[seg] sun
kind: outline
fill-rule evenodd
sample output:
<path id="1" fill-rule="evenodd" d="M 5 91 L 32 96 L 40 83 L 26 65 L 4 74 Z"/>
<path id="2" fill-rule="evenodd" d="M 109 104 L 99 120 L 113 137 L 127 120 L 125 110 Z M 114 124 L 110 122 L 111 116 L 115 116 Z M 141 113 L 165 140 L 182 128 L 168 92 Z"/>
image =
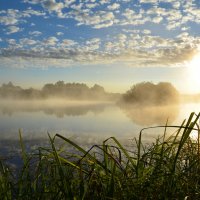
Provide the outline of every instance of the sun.
<path id="1" fill-rule="evenodd" d="M 192 88 L 190 88 L 194 91 L 199 91 L 200 93 L 200 52 L 198 52 L 188 64 L 188 76 L 190 84 Z"/>

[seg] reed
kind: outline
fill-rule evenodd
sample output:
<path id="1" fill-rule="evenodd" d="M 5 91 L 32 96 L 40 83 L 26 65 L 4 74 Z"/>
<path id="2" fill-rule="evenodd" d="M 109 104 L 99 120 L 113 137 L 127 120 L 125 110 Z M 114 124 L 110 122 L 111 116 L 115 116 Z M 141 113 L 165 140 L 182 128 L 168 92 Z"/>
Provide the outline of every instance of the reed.
<path id="1" fill-rule="evenodd" d="M 94 145 L 89 150 L 85 150 L 74 142 L 58 134 L 53 137 L 49 135 L 50 147 L 41 147 L 32 153 L 27 153 L 24 146 L 22 137 L 20 132 L 21 155 L 23 160 L 23 165 L 17 176 L 13 172 L 10 167 L 6 165 L 2 159 L 0 161 L 0 199 L 10 200 L 11 199 L 49 199 L 74 199 L 137 199 L 200 199 L 200 159 L 199 136 L 195 140 L 191 138 L 191 132 L 195 131 L 199 134 L 199 127 L 198 122 L 200 114 L 191 113 L 190 117 L 179 126 L 159 126 L 164 128 L 163 136 L 156 139 L 152 144 L 144 145 L 142 141 L 142 137 L 144 130 L 159 128 L 157 127 L 146 128 L 140 131 L 139 138 L 134 140 L 134 148 L 127 150 L 115 137 L 111 137 L 106 140 L 100 145 Z M 176 130 L 167 138 L 169 128 Z M 62 141 L 62 145 L 57 145 L 57 141 Z M 72 147 L 74 151 L 69 151 Z"/>

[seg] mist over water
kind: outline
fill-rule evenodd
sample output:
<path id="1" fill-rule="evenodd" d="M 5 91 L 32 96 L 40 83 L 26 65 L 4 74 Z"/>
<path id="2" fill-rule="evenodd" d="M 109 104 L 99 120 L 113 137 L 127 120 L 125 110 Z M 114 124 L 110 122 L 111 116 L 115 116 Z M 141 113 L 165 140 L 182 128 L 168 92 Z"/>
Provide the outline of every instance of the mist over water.
<path id="1" fill-rule="evenodd" d="M 180 111 L 188 104 L 180 105 L 182 104 L 162 106 L 154 106 L 150 105 L 148 106 L 124 104 L 120 106 L 114 102 L 110 101 L 75 101 L 62 99 L 51 98 L 44 100 L 18 100 L 6 99 L 0 100 L 0 110 L 1 124 L 0 129 L 1 133 L 6 132 L 9 136 L 12 132 L 16 132 L 21 128 L 34 135 L 35 129 L 38 132 L 44 131 L 44 135 L 47 131 L 60 132 L 66 132 L 74 134 L 81 134 L 84 132 L 90 135 L 92 129 L 93 135 L 97 133 L 97 137 L 101 137 L 103 131 L 108 137 L 114 134 L 126 135 L 124 131 L 129 132 L 129 133 L 144 127 L 155 125 L 165 125 L 167 121 L 170 124 L 176 123 L 178 118 L 180 118 Z"/>
<path id="2" fill-rule="evenodd" d="M 135 86 L 124 95 L 118 94 L 108 93 L 101 87 L 97 85 L 90 88 L 83 84 L 66 84 L 62 82 L 58 82 L 55 84 L 46 84 L 41 91 L 32 89 L 25 90 L 10 83 L 2 86 L 0 90 L 0 155 L 10 152 L 19 152 L 19 136 L 18 131 L 21 130 L 27 149 L 31 150 L 39 146 L 48 145 L 48 132 L 52 136 L 58 133 L 74 141 L 85 148 L 89 148 L 95 144 L 101 144 L 101 142 L 109 137 L 113 136 L 120 140 L 121 143 L 131 147 L 132 140 L 138 137 L 140 130 L 145 127 L 169 124 L 167 125 L 180 125 L 183 120 L 188 117 L 191 112 L 200 110 L 200 104 L 188 101 L 180 102 L 178 92 L 169 84 L 161 84 L 155 85 L 151 83 L 143 83 Z M 155 130 L 145 130 L 143 137 L 143 141 L 150 142 L 163 133 L 164 129 L 160 128 Z M 166 94 L 168 94 L 167 98 L 164 98 Z M 169 134 L 173 133 L 169 130 Z"/>
<path id="3" fill-rule="evenodd" d="M 107 101 L 82 101 L 68 100 L 59 98 L 51 98 L 43 100 L 24 100 L 0 99 L 0 115 L 5 116 L 9 116 L 15 118 L 15 115 L 19 113 L 23 114 L 40 113 L 47 117 L 50 115 L 54 116 L 57 118 L 64 118 L 65 116 L 69 116 L 76 117 L 81 116 L 83 117 L 89 113 L 96 115 L 103 113 L 110 105 L 119 109 L 120 107 L 121 114 L 126 116 L 128 118 L 135 124 L 143 126 L 148 126 L 161 124 L 165 124 L 168 119 L 169 125 L 173 123 L 179 114 L 180 106 L 179 104 L 174 105 L 158 106 L 148 105 L 150 106 L 138 105 L 123 104 L 123 106 L 118 106 L 115 102 Z"/>
<path id="4" fill-rule="evenodd" d="M 124 107 L 123 105 L 123 110 L 127 117 L 131 119 L 133 123 L 143 126 L 162 125 L 166 124 L 167 121 L 169 125 L 173 123 L 177 118 L 179 114 L 180 109 L 180 105 L 176 105 L 156 106 L 143 106 L 125 105 Z"/>
<path id="5" fill-rule="evenodd" d="M 41 112 L 47 115 L 55 115 L 56 117 L 63 118 L 65 115 L 70 116 L 74 116 L 85 115 L 89 112 L 93 112 L 94 114 L 98 114 L 104 110 L 106 106 L 107 106 L 113 103 L 106 101 L 80 101 L 52 98 L 47 98 L 49 99 L 41 100 L 18 100 L 14 101 L 10 99 L 2 100 L 0 100 L 0 110 L 1 114 L 6 115 L 12 116 L 13 114 L 21 112 L 26 113 L 37 112 Z"/>
<path id="6" fill-rule="evenodd" d="M 165 125 L 168 119 L 168 124 L 179 125 L 183 120 L 188 117 L 191 111 L 200 111 L 200 103 L 190 103 L 177 105 L 157 106 L 150 106 L 128 105 L 121 107 L 114 102 L 110 101 L 71 101 L 64 99 L 59 99 L 51 98 L 44 100 L 20 100 L 6 99 L 0 100 L 0 156 L 10 155 L 13 159 L 11 164 L 18 165 L 20 154 L 19 135 L 18 131 L 21 129 L 23 138 L 27 151 L 32 151 L 40 146 L 49 146 L 48 137 L 47 132 L 52 136 L 58 133 L 70 139 L 80 145 L 86 150 L 95 144 L 101 144 L 102 141 L 112 136 L 116 137 L 126 148 L 133 148 L 133 139 L 138 138 L 140 130 L 145 127 L 160 125 Z M 145 130 L 143 134 L 143 142 L 148 143 L 154 141 L 158 136 L 163 134 L 165 128 L 158 128 L 160 129 Z M 168 130 L 166 134 L 170 135 L 176 130 Z"/>

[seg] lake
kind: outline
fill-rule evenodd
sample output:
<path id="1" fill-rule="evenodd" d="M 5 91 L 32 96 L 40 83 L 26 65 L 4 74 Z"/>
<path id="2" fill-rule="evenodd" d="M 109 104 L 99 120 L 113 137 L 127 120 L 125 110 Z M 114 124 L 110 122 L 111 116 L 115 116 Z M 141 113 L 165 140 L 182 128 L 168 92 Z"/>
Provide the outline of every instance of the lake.
<path id="1" fill-rule="evenodd" d="M 138 137 L 139 132 L 142 128 L 150 126 L 165 125 L 168 118 L 168 124 L 173 125 L 179 125 L 186 118 L 188 118 L 190 113 L 194 111 L 198 113 L 200 110 L 200 103 L 187 103 L 176 106 L 158 107 L 148 107 L 142 108 L 140 107 L 123 109 L 111 102 L 73 102 L 61 100 L 37 101 L 23 101 L 1 100 L 0 105 L 0 154 L 6 154 L 11 151 L 19 151 L 19 136 L 18 131 L 21 129 L 25 143 L 27 144 L 27 148 L 33 149 L 37 146 L 48 144 L 47 133 L 53 136 L 54 134 L 58 133 L 73 140 L 79 144 L 88 148 L 94 144 L 100 144 L 105 139 L 111 136 L 114 136 L 124 143 L 130 146 L 130 143 L 134 137 Z M 151 130 L 146 130 L 143 137 L 145 141 L 151 141 L 159 135 L 163 133 L 163 129 L 155 129 Z M 173 132 L 169 131 L 169 135 Z"/>

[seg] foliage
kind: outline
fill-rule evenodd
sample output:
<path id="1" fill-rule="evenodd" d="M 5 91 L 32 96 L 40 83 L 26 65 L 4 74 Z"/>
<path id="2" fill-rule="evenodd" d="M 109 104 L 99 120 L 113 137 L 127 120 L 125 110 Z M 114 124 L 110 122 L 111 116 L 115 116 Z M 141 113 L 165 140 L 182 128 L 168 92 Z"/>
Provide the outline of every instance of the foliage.
<path id="1" fill-rule="evenodd" d="M 8 84 L 3 84 L 0 88 L 0 98 L 31 99 L 44 99 L 53 97 L 54 98 L 64 98 L 80 100 L 101 100 L 99 99 L 105 100 L 109 100 L 115 97 L 116 95 L 109 93 L 105 92 L 104 88 L 96 84 L 92 87 L 91 88 L 86 85 L 87 84 L 79 83 L 64 83 L 64 81 L 59 81 L 54 84 L 50 83 L 45 84 L 41 90 L 37 90 L 32 88 L 26 89 L 22 89 L 21 87 L 13 85 L 10 81 Z"/>
<path id="2" fill-rule="evenodd" d="M 200 199 L 200 158 L 199 135 L 196 141 L 190 137 L 191 132 L 195 131 L 199 134 L 199 127 L 197 123 L 199 119 L 200 114 L 196 115 L 192 113 L 187 121 L 185 121 L 179 126 L 163 126 L 164 130 L 164 134 L 162 138 L 156 139 L 154 143 L 148 146 L 144 146 L 142 142 L 142 133 L 150 128 L 143 129 L 140 133 L 139 139 L 135 139 L 135 143 L 134 147 L 131 151 L 124 148 L 116 138 L 112 137 L 104 141 L 102 145 L 95 145 L 87 151 L 82 148 L 72 141 L 58 134 L 53 137 L 49 135 L 50 147 L 48 148 L 41 147 L 35 152 L 28 154 L 26 151 L 20 133 L 20 142 L 22 151 L 23 165 L 17 177 L 12 175 L 12 171 L 1 160 L 0 165 L 0 199 L 49 199 L 118 199 Z M 176 128 L 176 130 L 170 137 L 166 138 L 167 132 L 169 128 Z M 61 140 L 63 145 L 56 147 L 56 140 Z M 74 150 L 69 150 L 71 146 Z M 151 129 L 157 127 L 150 127 Z"/>
<path id="3" fill-rule="evenodd" d="M 179 94 L 178 92 L 171 83 L 163 82 L 157 84 L 157 85 L 150 82 L 143 82 L 135 85 L 122 96 L 122 102 L 135 104 L 146 105 L 163 105 L 168 104 L 177 103 L 179 99 Z"/>

